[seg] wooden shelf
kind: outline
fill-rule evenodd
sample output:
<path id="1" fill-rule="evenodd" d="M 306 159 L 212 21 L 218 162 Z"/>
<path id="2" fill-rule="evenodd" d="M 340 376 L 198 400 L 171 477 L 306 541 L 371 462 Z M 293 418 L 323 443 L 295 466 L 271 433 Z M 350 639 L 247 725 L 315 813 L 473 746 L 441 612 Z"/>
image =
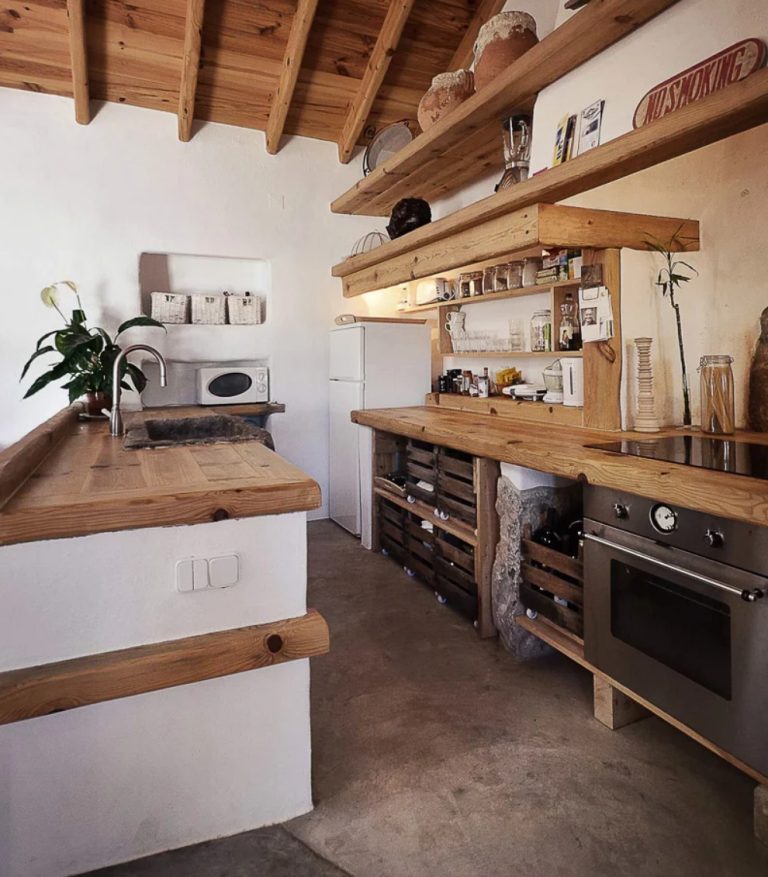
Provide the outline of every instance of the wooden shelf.
<path id="1" fill-rule="evenodd" d="M 517 111 L 530 110 L 539 92 L 630 33 L 662 11 L 675 4 L 676 0 L 603 0 L 594 3 L 574 15 L 511 65 L 492 82 L 435 124 L 411 143 L 332 203 L 333 212 L 385 216 L 400 198 L 415 194 L 433 201 L 504 166 L 500 123 L 513 106 Z"/>
<path id="2" fill-rule="evenodd" d="M 494 396 L 484 399 L 448 393 L 449 394 L 430 394 L 427 398 L 427 404 L 445 410 L 477 414 L 485 414 L 511 420 L 555 424 L 576 427 L 584 427 L 584 409 L 579 407 L 567 407 L 562 404 L 554 404 L 513 399 L 505 396 Z"/>
<path id="3" fill-rule="evenodd" d="M 333 268 L 332 274 L 343 278 L 344 297 L 349 297 L 492 260 L 520 258 L 554 248 L 618 248 L 649 249 L 648 237 L 666 241 L 677 235 L 682 250 L 697 250 L 699 245 L 699 223 L 693 220 L 544 204 L 536 204 L 489 219 L 476 212 L 476 205 L 382 245 L 373 251 L 350 258 Z M 455 231 L 456 217 L 472 213 L 474 218 L 468 227 Z M 501 297 L 520 291 L 512 290 L 501 293 L 487 294 Z M 524 287 L 524 294 L 533 294 Z M 542 285 L 544 293 L 550 287 Z"/>
<path id="4" fill-rule="evenodd" d="M 459 352 L 446 352 L 439 354 L 444 357 L 473 358 L 485 358 L 489 357 L 514 359 L 534 357 L 545 357 L 551 360 L 558 359 L 562 357 L 583 357 L 583 351 L 579 350 L 577 351 L 483 351 Z"/>
<path id="5" fill-rule="evenodd" d="M 417 305 L 402 309 L 401 313 L 408 313 L 435 310 L 442 307 L 463 306 L 491 301 L 496 301 L 514 298 L 543 294 L 559 288 L 572 288 L 580 286 L 581 281 L 576 278 L 549 284 L 540 284 L 478 295 L 469 297 L 429 303 L 421 305 Z"/>
<path id="6" fill-rule="evenodd" d="M 536 203 L 554 203 L 627 176 L 765 123 L 768 116 L 768 72 L 767 68 L 649 124 L 609 141 L 561 165 L 548 169 L 509 189 L 492 195 L 462 210 L 385 245 L 393 253 L 392 245 L 416 235 L 422 244 L 470 226 L 481 217 L 487 219 Z M 476 95 L 387 162 L 380 177 L 376 176 L 377 187 L 387 190 L 387 199 L 377 200 L 372 173 L 332 205 L 333 211 L 387 216 L 393 203 L 406 193 L 435 198 L 460 188 L 475 177 L 475 169 L 480 164 L 482 175 L 495 168 L 496 162 L 478 163 L 473 150 L 474 138 L 469 138 L 459 120 Z M 436 150 L 429 163 L 422 154 L 421 164 L 411 162 L 411 155 L 423 138 L 436 137 L 449 121 L 460 130 L 465 144 L 455 167 L 449 153 L 445 158 Z M 592 3 L 589 8 L 602 15 L 607 4 Z M 520 60 L 534 58 L 535 47 Z M 489 138 L 491 133 L 483 129 L 478 136 Z M 494 138 L 499 137 L 496 123 Z M 568 22 L 555 32 L 565 29 Z"/>

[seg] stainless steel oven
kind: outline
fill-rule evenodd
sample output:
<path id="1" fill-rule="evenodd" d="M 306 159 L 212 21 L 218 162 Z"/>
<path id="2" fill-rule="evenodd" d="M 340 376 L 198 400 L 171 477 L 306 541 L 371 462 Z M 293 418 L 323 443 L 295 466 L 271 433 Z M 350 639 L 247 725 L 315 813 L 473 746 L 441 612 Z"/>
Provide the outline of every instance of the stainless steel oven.
<path id="1" fill-rule="evenodd" d="M 585 657 L 596 667 L 761 772 L 768 775 L 768 599 L 763 599 L 768 587 L 768 530 L 609 490 L 589 487 L 585 493 Z"/>

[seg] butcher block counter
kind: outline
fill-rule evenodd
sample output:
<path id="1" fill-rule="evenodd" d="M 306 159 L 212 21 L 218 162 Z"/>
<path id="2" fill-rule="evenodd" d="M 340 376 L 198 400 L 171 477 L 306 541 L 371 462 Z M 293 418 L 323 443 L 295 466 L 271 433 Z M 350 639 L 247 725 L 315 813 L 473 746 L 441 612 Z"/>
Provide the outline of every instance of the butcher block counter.
<path id="1" fill-rule="evenodd" d="M 257 441 L 176 446 L 152 449 L 125 449 L 122 438 L 110 437 L 107 421 L 78 421 L 79 406 L 74 405 L 59 413 L 0 454 L 0 545 L 46 539 L 87 535 L 100 532 L 196 523 L 309 510 L 320 506 L 320 488 L 313 479 Z M 218 408 L 156 408 L 124 415 L 128 429 L 136 418 L 196 417 L 231 412 Z"/>
<path id="2" fill-rule="evenodd" d="M 680 435 L 680 430 L 668 430 L 653 434 L 593 431 L 580 428 L 531 422 L 487 414 L 444 409 L 433 404 L 421 407 L 361 410 L 352 413 L 353 422 L 379 430 L 457 449 L 471 454 L 601 486 L 620 489 L 656 500 L 672 500 L 681 506 L 759 525 L 768 525 L 768 481 L 734 474 L 591 449 L 587 445 L 631 439 L 642 440 L 668 435 Z M 768 435 L 738 432 L 733 439 L 768 445 Z"/>

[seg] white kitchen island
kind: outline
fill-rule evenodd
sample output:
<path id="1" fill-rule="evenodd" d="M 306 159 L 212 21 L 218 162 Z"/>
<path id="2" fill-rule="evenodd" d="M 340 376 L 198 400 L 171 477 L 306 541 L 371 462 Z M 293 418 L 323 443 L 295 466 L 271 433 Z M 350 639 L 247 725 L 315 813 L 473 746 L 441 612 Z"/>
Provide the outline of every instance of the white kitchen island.
<path id="1" fill-rule="evenodd" d="M 306 609 L 306 511 L 320 500 L 315 482 L 260 445 L 239 446 L 256 475 L 250 479 L 233 457 L 233 445 L 123 452 L 121 442 L 69 421 L 50 454 L 0 511 L 0 590 L 4 606 L 0 619 L 0 800 L 0 872 L 5 877 L 55 877 L 72 874 L 289 819 L 312 809 L 308 658 L 296 656 L 327 651 L 327 639 L 302 653 L 303 643 L 263 634 L 277 662 L 256 669 L 246 648 L 240 673 L 230 667 L 232 656 L 219 644 L 206 658 L 206 675 L 227 674 L 123 697 L 120 686 L 154 687 L 156 656 L 148 648 L 194 636 L 203 651 L 218 633 L 293 619 L 323 620 Z M 207 502 L 214 510 L 205 523 L 164 522 L 159 511 L 158 526 L 114 530 L 119 495 L 127 527 L 148 511 L 133 468 L 151 476 L 162 464 L 167 482 L 158 509 L 181 507 L 194 520 Z M 90 507 L 93 521 L 109 521 L 111 531 L 32 541 L 23 513 L 36 514 L 42 532 L 49 532 L 67 501 L 72 498 L 70 519 L 84 522 L 83 510 Z M 238 557 L 237 582 L 226 587 L 201 587 L 202 560 Z M 176 564 L 189 558 L 198 560 L 195 589 L 180 591 Z M 95 670 L 75 683 L 61 681 L 83 658 L 95 658 Z M 261 489 L 263 501 L 255 516 L 235 518 L 236 508 Z M 99 669 L 103 655 L 131 648 L 117 663 L 123 677 Z M 190 461 L 209 473 L 195 485 Z M 290 483 L 290 500 L 282 502 L 279 482 Z M 254 633 L 253 653 L 263 650 L 260 629 Z M 7 465 L 20 451 L 11 447 L 0 459 Z M 294 510 L 268 514 L 270 494 L 276 510 L 285 505 Z M 80 691 L 87 705 L 72 702 L 69 691 Z M 196 667 L 194 655 L 179 670 Z"/>

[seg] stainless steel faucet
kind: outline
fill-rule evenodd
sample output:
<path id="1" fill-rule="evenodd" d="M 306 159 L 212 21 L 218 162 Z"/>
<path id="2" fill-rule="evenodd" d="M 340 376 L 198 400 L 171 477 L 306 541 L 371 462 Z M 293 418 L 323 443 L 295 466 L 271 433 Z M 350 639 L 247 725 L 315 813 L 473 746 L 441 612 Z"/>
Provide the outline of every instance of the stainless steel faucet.
<path id="1" fill-rule="evenodd" d="M 155 348 L 142 344 L 135 344 L 121 351 L 114 361 L 112 381 L 113 393 L 113 402 L 110 414 L 110 434 L 114 437 L 122 436 L 124 432 L 124 426 L 120 410 L 121 398 L 121 371 L 122 363 L 131 352 L 141 350 L 153 355 L 159 364 L 160 372 L 160 386 L 167 387 L 167 372 L 165 359 Z"/>

